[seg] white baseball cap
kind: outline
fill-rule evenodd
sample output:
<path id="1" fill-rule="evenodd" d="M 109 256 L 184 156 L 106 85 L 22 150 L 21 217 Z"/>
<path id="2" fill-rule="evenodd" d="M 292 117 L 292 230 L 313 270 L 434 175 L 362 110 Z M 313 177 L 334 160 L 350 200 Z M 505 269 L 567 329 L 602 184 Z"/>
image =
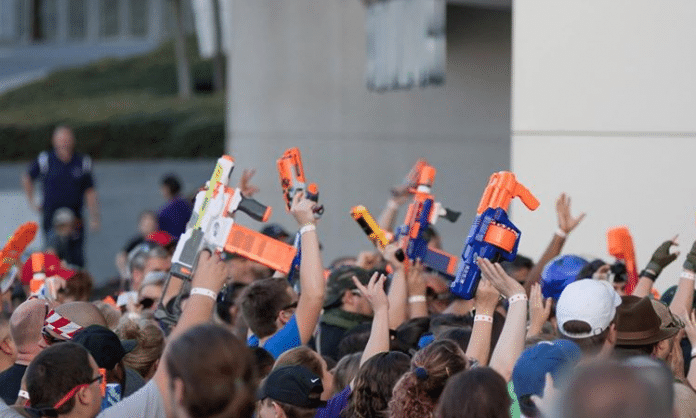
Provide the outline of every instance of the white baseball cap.
<path id="1" fill-rule="evenodd" d="M 556 312 L 559 330 L 563 335 L 573 338 L 585 338 L 600 334 L 609 327 L 616 314 L 616 309 L 621 303 L 621 298 L 610 283 L 602 280 L 582 279 L 569 284 L 562 292 L 557 303 Z M 562 328 L 565 323 L 572 320 L 583 321 L 590 325 L 592 331 L 584 333 L 569 333 Z"/>

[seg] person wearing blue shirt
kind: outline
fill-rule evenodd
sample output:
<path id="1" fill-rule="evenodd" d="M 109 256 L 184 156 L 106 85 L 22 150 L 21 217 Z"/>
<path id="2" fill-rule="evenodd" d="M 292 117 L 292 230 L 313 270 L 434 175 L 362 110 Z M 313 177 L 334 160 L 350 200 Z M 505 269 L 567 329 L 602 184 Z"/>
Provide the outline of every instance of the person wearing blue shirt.
<path id="1" fill-rule="evenodd" d="M 85 201 L 89 209 L 91 229 L 98 230 L 100 226 L 99 208 L 96 190 L 92 174 L 92 162 L 89 156 L 74 152 L 75 140 L 71 128 L 64 126 L 60 126 L 55 129 L 52 138 L 53 150 L 41 152 L 37 158 L 30 164 L 28 171 L 22 176 L 22 183 L 30 206 L 42 214 L 42 228 L 46 236 L 51 231 L 54 213 L 59 209 L 64 207 L 71 209 L 77 219 L 76 233 L 79 239 L 79 253 L 83 253 L 84 226 L 82 220 L 82 209 Z M 34 199 L 34 182 L 38 180 L 42 181 L 43 205 L 37 205 Z"/>
<path id="2" fill-rule="evenodd" d="M 298 346 L 307 344 L 314 332 L 322 309 L 325 291 L 325 283 L 314 214 L 316 203 L 304 197 L 303 191 L 295 195 L 290 211 L 300 227 L 301 241 L 300 282 L 301 293 L 298 297 L 285 278 L 272 278 L 257 280 L 246 287 L 240 297 L 242 313 L 249 328 L 255 334 L 248 341 L 249 346 L 259 346 L 267 350 L 276 358 L 284 352 Z"/>

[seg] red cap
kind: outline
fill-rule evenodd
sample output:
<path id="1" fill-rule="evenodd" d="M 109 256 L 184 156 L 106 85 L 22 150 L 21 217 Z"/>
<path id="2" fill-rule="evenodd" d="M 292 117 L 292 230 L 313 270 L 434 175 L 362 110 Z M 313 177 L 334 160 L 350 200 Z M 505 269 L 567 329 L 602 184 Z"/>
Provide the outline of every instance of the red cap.
<path id="1" fill-rule="evenodd" d="M 158 244 L 163 247 L 165 247 L 173 241 L 173 237 L 167 232 L 162 230 L 158 230 L 150 234 L 146 237 L 146 241 L 154 242 Z"/>
<path id="2" fill-rule="evenodd" d="M 68 280 L 76 274 L 76 271 L 64 268 L 61 264 L 60 260 L 56 255 L 49 253 L 41 253 L 43 256 L 43 269 L 37 266 L 37 272 L 42 270 L 45 272 L 47 278 L 49 277 L 58 276 L 64 279 Z M 21 273 L 21 278 L 22 284 L 27 285 L 29 284 L 32 278 L 34 270 L 32 263 L 32 256 L 23 265 Z"/>

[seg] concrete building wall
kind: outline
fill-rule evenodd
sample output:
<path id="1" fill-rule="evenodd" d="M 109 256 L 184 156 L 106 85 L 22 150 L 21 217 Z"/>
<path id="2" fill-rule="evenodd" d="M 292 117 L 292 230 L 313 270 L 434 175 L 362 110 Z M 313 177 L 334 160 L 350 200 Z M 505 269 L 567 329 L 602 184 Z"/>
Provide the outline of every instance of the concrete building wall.
<path id="1" fill-rule="evenodd" d="M 629 2 L 571 1 L 567 2 L 515 0 L 513 34 L 512 168 L 543 204 L 534 214 L 522 209 L 513 211 L 515 221 L 525 234 L 520 248 L 537 258 L 555 229 L 554 199 L 562 190 L 572 195 L 574 210 L 588 212 L 587 218 L 570 239 L 566 247 L 566 252 L 589 253 L 606 258 L 606 230 L 612 226 L 627 225 L 633 234 L 639 267 L 644 267 L 657 245 L 679 233 L 682 253 L 687 253 L 695 237 L 694 212 L 696 201 L 691 180 L 692 155 L 696 152 L 696 81 L 692 75 L 696 66 L 696 29 L 691 19 L 696 13 L 696 3 L 678 0 L 669 5 L 643 0 Z M 676 282 L 684 256 L 668 268 L 656 285 L 661 290 Z"/>
<path id="2" fill-rule="evenodd" d="M 399 182 L 419 156 L 424 157 L 439 170 L 433 191 L 446 206 L 463 211 L 462 219 L 455 225 L 442 221 L 437 227 L 443 235 L 446 250 L 458 255 L 489 175 L 495 171 L 509 168 L 509 140 L 511 12 L 449 5 L 447 11 L 447 80 L 443 87 L 380 94 L 369 92 L 364 83 L 365 52 L 364 7 L 358 0 L 293 1 L 230 0 L 232 25 L 228 71 L 227 149 L 237 160 L 239 167 L 257 167 L 256 181 L 262 190 L 257 199 L 276 208 L 272 219 L 292 228 L 293 222 L 283 209 L 275 162 L 285 149 L 296 146 L 301 149 L 307 177 L 318 184 L 326 211 L 319 227 L 327 261 L 337 256 L 371 247 L 349 215 L 351 206 L 363 203 L 377 216 L 388 196 L 389 186 Z"/>

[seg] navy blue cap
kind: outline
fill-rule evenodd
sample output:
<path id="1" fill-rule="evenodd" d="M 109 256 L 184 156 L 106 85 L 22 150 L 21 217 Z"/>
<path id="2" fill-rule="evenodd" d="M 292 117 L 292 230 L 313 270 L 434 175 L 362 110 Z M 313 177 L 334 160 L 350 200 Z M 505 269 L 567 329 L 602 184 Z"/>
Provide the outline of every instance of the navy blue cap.
<path id="1" fill-rule="evenodd" d="M 562 339 L 553 341 L 543 341 L 526 349 L 519 357 L 513 369 L 512 378 L 515 392 L 518 398 L 527 395 L 543 396 L 547 372 L 551 374 L 556 385 L 561 380 L 565 372 L 572 368 L 578 363 L 582 356 L 581 350 L 577 344 L 571 341 Z"/>

